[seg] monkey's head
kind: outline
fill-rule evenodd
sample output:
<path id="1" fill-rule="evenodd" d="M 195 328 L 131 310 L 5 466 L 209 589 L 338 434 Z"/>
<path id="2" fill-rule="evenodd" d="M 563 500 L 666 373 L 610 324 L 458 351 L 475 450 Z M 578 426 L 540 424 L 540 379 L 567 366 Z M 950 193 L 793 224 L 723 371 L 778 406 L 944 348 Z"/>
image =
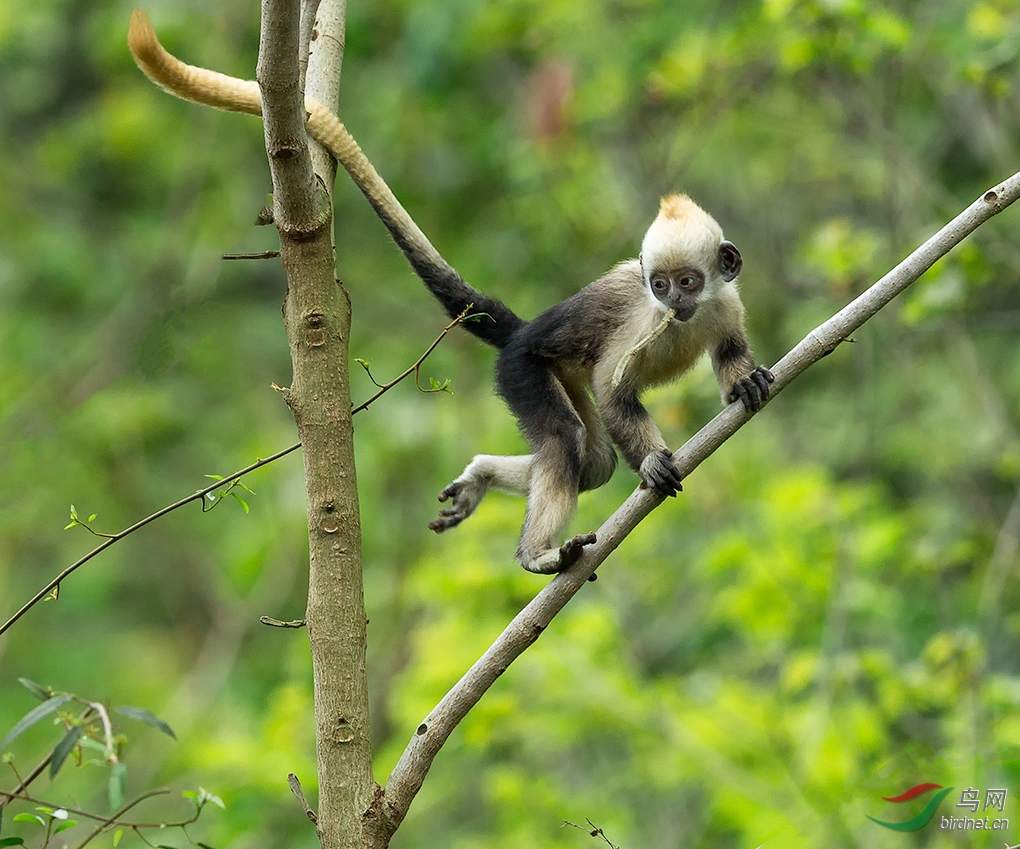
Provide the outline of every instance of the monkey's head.
<path id="1" fill-rule="evenodd" d="M 722 229 L 714 219 L 686 195 L 674 194 L 662 198 L 658 215 L 644 237 L 640 256 L 644 280 L 650 294 L 666 309 L 675 309 L 679 321 L 687 321 L 694 315 L 700 302 L 714 297 L 719 287 L 735 279 L 741 270 L 742 260 L 738 249 L 724 238 Z"/>

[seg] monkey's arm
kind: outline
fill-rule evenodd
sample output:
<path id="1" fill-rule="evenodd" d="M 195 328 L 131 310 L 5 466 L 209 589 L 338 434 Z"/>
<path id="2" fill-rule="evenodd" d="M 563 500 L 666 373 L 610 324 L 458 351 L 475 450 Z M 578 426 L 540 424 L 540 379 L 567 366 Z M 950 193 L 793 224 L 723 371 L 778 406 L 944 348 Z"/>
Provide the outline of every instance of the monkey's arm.
<path id="1" fill-rule="evenodd" d="M 749 411 L 758 412 L 768 399 L 770 392 L 770 385 L 774 379 L 772 373 L 764 366 L 756 367 L 749 343 L 742 329 L 738 328 L 723 338 L 712 351 L 713 365 L 724 403 L 729 403 L 739 399 Z"/>
<path id="2" fill-rule="evenodd" d="M 640 401 L 632 382 L 626 380 L 613 388 L 610 368 L 600 370 L 608 373 L 597 375 L 594 384 L 596 402 L 607 430 L 626 461 L 639 475 L 644 483 L 662 496 L 675 496 L 681 489 L 681 474 L 672 461 L 672 454 L 651 417 Z"/>

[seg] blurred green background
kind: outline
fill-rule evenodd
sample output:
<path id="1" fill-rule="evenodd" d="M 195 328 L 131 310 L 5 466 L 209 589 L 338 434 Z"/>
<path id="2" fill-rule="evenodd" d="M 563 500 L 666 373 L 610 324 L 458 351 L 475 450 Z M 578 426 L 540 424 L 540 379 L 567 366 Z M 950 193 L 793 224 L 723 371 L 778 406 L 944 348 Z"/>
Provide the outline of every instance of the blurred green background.
<path id="1" fill-rule="evenodd" d="M 997 847 L 1020 840 L 1020 588 L 1015 574 L 1020 527 L 1020 208 L 1000 215 L 780 397 L 705 464 L 633 534 L 534 647 L 495 686 L 442 750 L 393 847 L 593 847 L 586 833 L 560 825 L 590 818 L 620 847 Z M 367 153 L 436 245 L 469 281 L 530 317 L 635 252 L 662 193 L 684 189 L 715 215 L 744 254 L 742 288 L 757 358 L 768 365 L 986 189 L 1020 168 L 1020 2 L 1016 0 L 350 0 L 340 113 Z M 272 387 L 291 376 L 280 311 L 284 282 L 277 262 L 223 263 L 221 253 L 275 248 L 275 230 L 251 226 L 270 186 L 259 121 L 174 101 L 142 78 L 124 45 L 131 4 L 104 0 L 0 0 L 0 620 L 95 543 L 82 529 L 63 531 L 70 504 L 111 532 L 296 439 L 290 413 Z M 315 791 L 307 635 L 261 627 L 257 617 L 300 618 L 306 589 L 302 467 L 296 454 L 248 477 L 250 515 L 230 501 L 204 516 L 194 504 L 133 536 L 65 581 L 59 600 L 37 607 L 0 641 L 0 733 L 37 703 L 16 678 L 150 709 L 174 726 L 179 743 L 139 726 L 128 728 L 128 794 L 167 784 L 178 801 L 149 804 L 147 818 L 187 813 L 178 791 L 204 786 L 224 799 L 191 833 L 217 847 L 315 846 L 315 836 L 286 787 L 288 770 Z M 493 494 L 466 525 L 440 538 L 426 531 L 438 492 L 476 452 L 520 453 L 524 444 L 491 386 L 492 352 L 461 332 L 433 354 L 422 375 L 452 380 L 453 396 L 401 386 L 356 419 L 378 780 L 384 779 L 422 717 L 543 582 L 512 562 L 523 503 Z M 355 305 L 351 350 L 385 380 L 415 360 L 446 320 L 344 175 L 336 191 L 337 266 Z M 258 46 L 258 3 L 149 0 L 145 7 L 168 47 L 188 61 L 251 78 Z M 886 831 L 865 818 L 907 819 L 882 799 L 921 782 L 1008 790 L 1008 834 Z M 648 404 L 673 448 L 716 413 L 720 402 L 706 362 L 679 385 L 654 392 Z M 106 810 L 104 773 L 69 768 L 36 794 Z M 605 488 L 582 497 L 575 530 L 594 530 L 637 484 L 625 468 Z M 56 740 L 45 722 L 9 747 L 20 770 L 35 764 Z M 355 400 L 373 391 L 358 365 L 352 366 Z"/>

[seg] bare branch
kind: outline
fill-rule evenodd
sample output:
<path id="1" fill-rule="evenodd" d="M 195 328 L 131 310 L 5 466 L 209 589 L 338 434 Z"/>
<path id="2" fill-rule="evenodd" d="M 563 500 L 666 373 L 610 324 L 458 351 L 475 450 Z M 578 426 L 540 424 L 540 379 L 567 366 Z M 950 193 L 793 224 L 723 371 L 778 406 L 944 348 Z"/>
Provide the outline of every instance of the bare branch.
<path id="1" fill-rule="evenodd" d="M 366 409 L 376 400 L 406 378 L 414 373 L 417 386 L 419 371 L 425 360 L 436 348 L 453 328 L 468 318 L 473 318 L 467 314 L 473 305 L 469 306 L 447 325 L 433 342 L 419 358 L 418 360 L 397 377 L 385 384 L 378 384 L 368 371 L 370 378 L 380 390 L 364 402 L 352 410 L 352 415 Z"/>
<path id="2" fill-rule="evenodd" d="M 387 782 L 382 809 L 384 819 L 373 847 L 385 846 L 407 812 L 437 753 L 461 720 L 509 665 L 535 642 L 556 615 L 619 544 L 663 499 L 647 489 L 638 488 L 597 532 L 597 542 L 585 548 L 583 556 L 566 571 L 556 575 L 512 621 L 490 647 L 419 725 Z M 801 373 L 829 353 L 976 228 L 1020 197 L 1020 172 L 990 190 L 836 315 L 813 330 L 772 369 L 775 376 L 772 398 Z M 738 403 L 732 403 L 683 445 L 673 458 L 685 478 L 754 415 Z"/>
<path id="3" fill-rule="evenodd" d="M 160 509 L 116 534 L 111 535 L 101 544 L 63 570 L 0 627 L 0 636 L 9 629 L 34 606 L 50 595 L 69 575 L 110 546 L 139 529 L 169 513 L 191 502 L 204 500 L 207 496 L 229 483 L 300 448 L 300 443 L 296 443 L 264 459 L 260 459 L 246 467 L 218 480 L 213 484 Z"/>
<path id="4" fill-rule="evenodd" d="M 256 76 L 261 94 L 265 141 L 273 182 L 273 218 L 282 235 L 310 234 L 328 226 L 331 218 L 326 195 L 315 180 L 305 125 L 304 100 L 300 85 L 298 60 L 300 20 L 299 0 L 263 0 L 261 40 Z"/>
<path id="5" fill-rule="evenodd" d="M 49 596 L 66 577 L 110 546 L 155 520 L 194 501 L 201 501 L 205 511 L 206 497 L 238 480 L 250 472 L 292 453 L 302 446 L 298 442 L 264 459 L 260 459 L 246 467 L 222 478 L 218 478 L 214 483 L 161 509 L 116 534 L 102 534 L 95 531 L 85 523 L 79 522 L 79 526 L 98 536 L 104 537 L 104 542 L 62 571 L 0 627 L 0 636 L 34 606 Z M 421 356 L 404 373 L 381 387 L 381 391 L 352 410 L 352 415 L 365 409 L 377 399 L 411 374 L 417 374 L 424 362 L 454 326 L 474 316 L 461 315 L 447 325 Z M 304 620 L 295 623 L 283 622 L 263 616 L 262 623 L 279 627 L 304 627 Z"/>

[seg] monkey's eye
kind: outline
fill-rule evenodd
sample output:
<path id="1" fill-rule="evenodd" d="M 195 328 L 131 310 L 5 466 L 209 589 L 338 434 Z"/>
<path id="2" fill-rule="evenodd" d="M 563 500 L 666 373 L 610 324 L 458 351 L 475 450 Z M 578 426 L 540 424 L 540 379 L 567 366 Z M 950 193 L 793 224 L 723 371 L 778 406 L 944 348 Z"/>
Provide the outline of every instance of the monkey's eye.
<path id="1" fill-rule="evenodd" d="M 680 286 L 685 289 L 695 285 L 695 279 L 689 276 L 685 276 L 678 281 Z"/>
<path id="2" fill-rule="evenodd" d="M 668 283 L 667 279 L 661 276 L 656 276 L 651 279 L 652 288 L 657 292 L 662 292 L 666 291 L 668 287 Z"/>

